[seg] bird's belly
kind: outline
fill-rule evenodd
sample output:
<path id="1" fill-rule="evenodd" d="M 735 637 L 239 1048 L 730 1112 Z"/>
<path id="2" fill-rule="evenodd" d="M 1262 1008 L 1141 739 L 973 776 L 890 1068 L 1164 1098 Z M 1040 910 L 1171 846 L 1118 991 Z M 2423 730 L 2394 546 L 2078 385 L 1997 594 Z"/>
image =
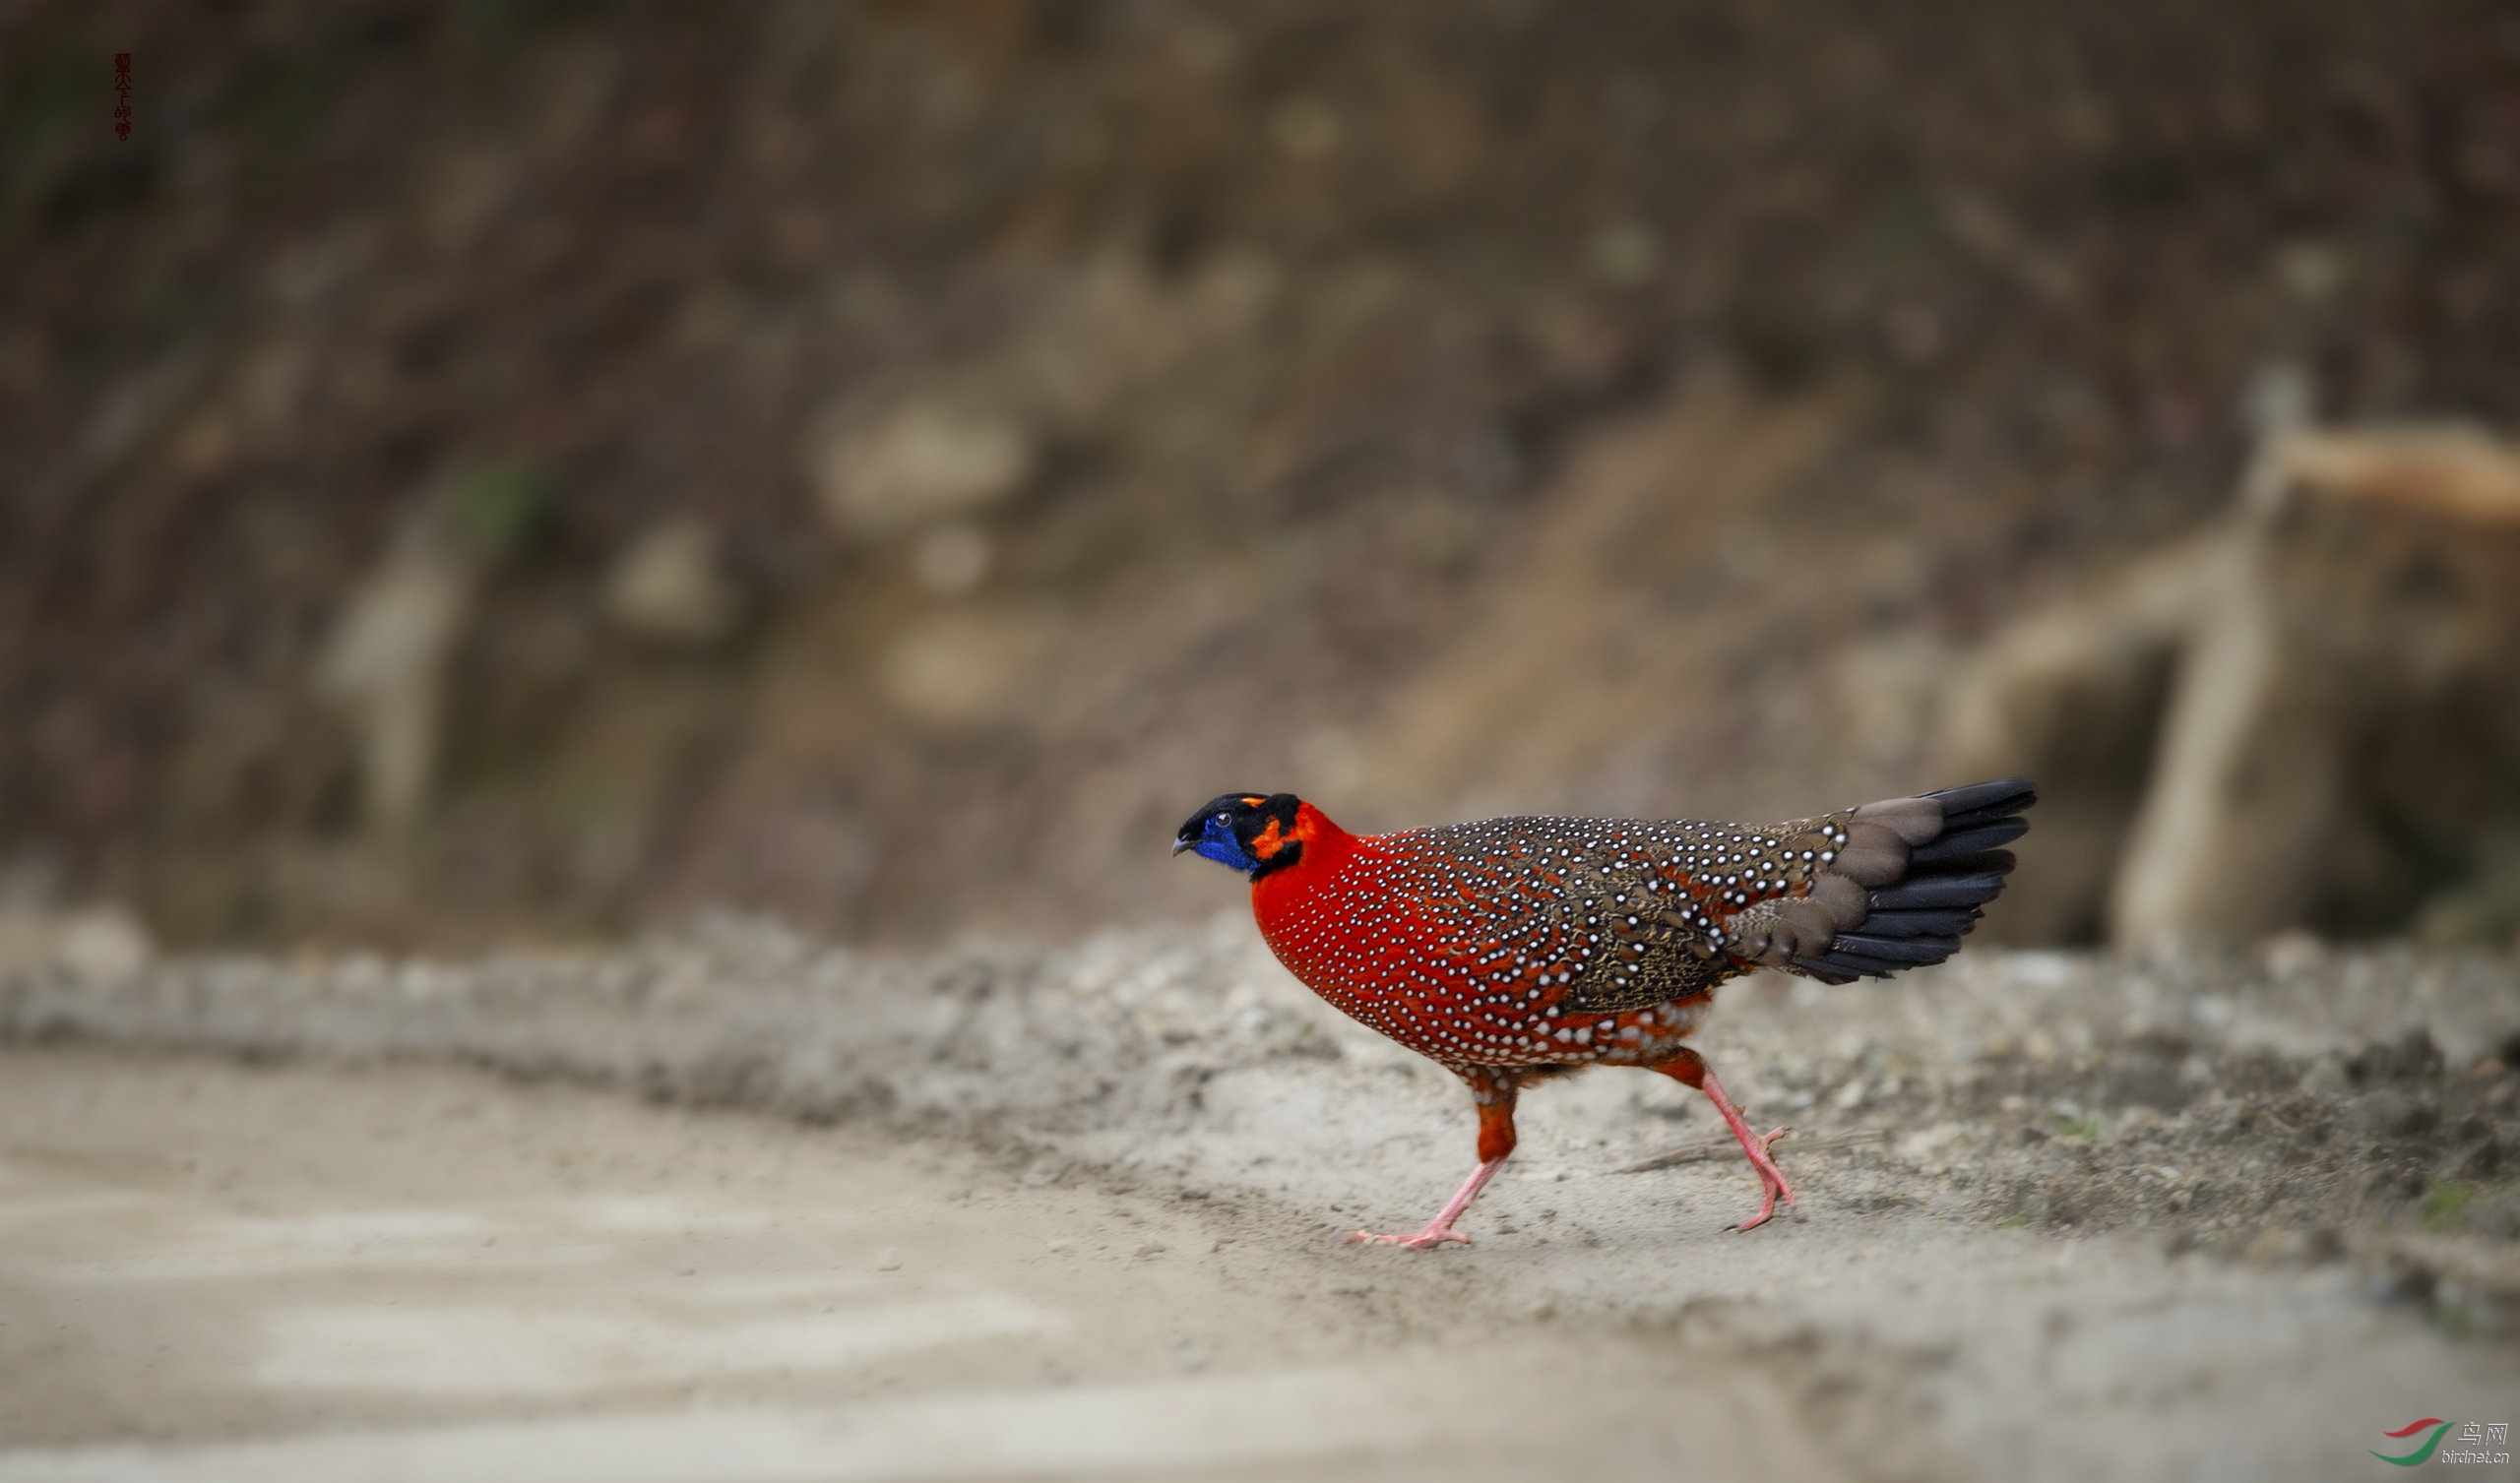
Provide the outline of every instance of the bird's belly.
<path id="1" fill-rule="evenodd" d="M 1711 991 L 1689 999 L 1608 1017 L 1613 1022 L 1607 1037 L 1610 1049 L 1596 1059 L 1603 1064 L 1657 1067 L 1671 1060 L 1695 1031 L 1714 1002 Z M 1596 1040 L 1606 1038 L 1597 1030 Z"/>
<path id="2" fill-rule="evenodd" d="M 1282 951 L 1281 958 L 1298 979 L 1337 1010 L 1408 1047 L 1448 1065 L 1527 1066 L 1592 1063 L 1648 1066 L 1669 1062 L 1697 1027 L 1712 1004 L 1711 992 L 1673 1003 L 1611 1014 L 1564 1010 L 1552 995 L 1533 1002 L 1524 990 L 1500 991 L 1479 984 L 1452 991 L 1433 974 L 1394 964 L 1381 974 L 1357 975 L 1352 963 L 1333 968 Z"/>

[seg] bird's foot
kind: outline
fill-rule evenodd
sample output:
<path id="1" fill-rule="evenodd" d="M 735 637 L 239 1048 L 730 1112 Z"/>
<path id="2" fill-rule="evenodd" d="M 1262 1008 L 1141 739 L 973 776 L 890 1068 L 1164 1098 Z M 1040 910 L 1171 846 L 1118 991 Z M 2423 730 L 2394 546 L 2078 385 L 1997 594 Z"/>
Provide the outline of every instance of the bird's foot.
<path id="1" fill-rule="evenodd" d="M 1509 1135 L 1505 1147 L 1480 1163 L 1463 1185 L 1422 1230 L 1407 1235 L 1391 1235 L 1360 1231 L 1354 1232 L 1345 1238 L 1347 1242 L 1399 1245 L 1417 1250 L 1432 1249 L 1446 1243 L 1471 1244 L 1471 1238 L 1453 1228 L 1453 1222 L 1467 1210 L 1479 1193 L 1500 1168 L 1511 1151 Z"/>
<path id="2" fill-rule="evenodd" d="M 1773 1143 L 1790 1133 L 1792 1128 L 1781 1126 L 1763 1136 L 1751 1137 L 1742 1129 L 1741 1143 L 1745 1153 L 1760 1176 L 1763 1196 L 1762 1205 L 1754 1215 L 1726 1229 L 1749 1231 L 1770 1220 L 1780 1196 L 1789 1207 L 1795 1205 L 1794 1192 L 1773 1160 L 1771 1150 Z"/>
<path id="3" fill-rule="evenodd" d="M 1347 1243 L 1399 1245 L 1417 1250 L 1426 1250 L 1448 1243 L 1471 1244 L 1471 1238 L 1439 1220 L 1417 1233 L 1402 1235 L 1354 1231 L 1343 1239 Z"/>

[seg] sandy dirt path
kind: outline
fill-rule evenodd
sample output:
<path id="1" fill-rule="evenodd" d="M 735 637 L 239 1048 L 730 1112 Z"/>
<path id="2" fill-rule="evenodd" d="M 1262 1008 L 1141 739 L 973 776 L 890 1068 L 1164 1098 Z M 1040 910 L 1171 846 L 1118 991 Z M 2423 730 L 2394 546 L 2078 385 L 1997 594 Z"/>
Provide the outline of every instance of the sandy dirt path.
<path id="1" fill-rule="evenodd" d="M 1716 1131 L 1702 1104 L 1663 1078 L 1604 1073 L 1539 1086 L 1523 1102 L 1523 1145 L 1468 1222 L 1478 1245 L 1425 1254 L 1341 1246 L 1343 1229 L 1419 1221 L 1463 1171 L 1471 1120 L 1458 1082 L 1326 1011 L 1236 932 L 1104 935 L 1070 948 L 864 959 L 755 925 L 727 924 L 598 955 L 455 963 L 180 961 L 120 984 L 0 980 L 0 1478 L 750 1479 L 1168 1476 L 2288 1479 L 2398 1476 L 2371 1452 L 2417 1417 L 2520 1423 L 2512 1269 L 2520 995 L 2508 963 L 2367 954 L 2143 961 L 1984 953 L 1871 994 L 1754 982 L 1724 1004 L 1704 1039 L 1738 1096 L 1801 1130 L 1778 1151 L 1802 1193 L 1794 1217 L 1733 1234 L 1756 1190 L 1734 1157 L 1623 1173 L 1644 1154 Z"/>
<path id="2" fill-rule="evenodd" d="M 0 1480 L 588 1479 L 867 1479 L 1054 1475 L 1511 1477 L 1576 1464 L 1598 1477 L 1662 1477 L 1683 1456 L 1734 1475 L 1855 1476 L 1855 1468 L 1792 1426 L 1792 1398 L 1760 1365 L 1732 1375 L 1652 1335 L 1556 1333 L 1443 1300 L 1427 1264 L 1346 1262 L 1271 1220 L 1219 1205 L 1025 1182 L 996 1161 L 949 1144 L 865 1140 L 758 1116 L 650 1108 L 611 1094 L 436 1067 L 259 1069 L 212 1059 L 23 1050 L 0 1055 Z M 1551 1419 L 1535 1413 L 1530 1379 L 1581 1403 Z M 1387 1303 L 1418 1310 L 1406 1325 L 1376 1318 Z"/>

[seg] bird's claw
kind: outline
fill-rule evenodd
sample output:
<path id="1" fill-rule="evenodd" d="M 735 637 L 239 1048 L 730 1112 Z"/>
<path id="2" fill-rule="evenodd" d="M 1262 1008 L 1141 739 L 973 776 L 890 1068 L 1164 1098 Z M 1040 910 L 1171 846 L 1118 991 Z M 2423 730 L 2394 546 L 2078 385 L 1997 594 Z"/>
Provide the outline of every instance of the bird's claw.
<path id="1" fill-rule="evenodd" d="M 1430 1227 L 1409 1235 L 1381 1234 L 1364 1231 L 1352 1232 L 1344 1238 L 1344 1243 L 1388 1244 L 1403 1246 L 1416 1250 L 1424 1250 L 1449 1242 L 1472 1244 L 1468 1236 L 1454 1229 Z"/>
<path id="2" fill-rule="evenodd" d="M 1759 1211 L 1749 1218 L 1725 1227 L 1727 1231 L 1749 1231 L 1765 1223 L 1772 1217 L 1780 1196 L 1788 1208 L 1796 1205 L 1795 1192 L 1782 1178 L 1781 1171 L 1772 1173 L 1773 1163 L 1772 1157 L 1764 1165 L 1756 1157 L 1752 1161 L 1762 1185 L 1763 1203 Z M 1790 1126 L 1781 1126 L 1758 1138 L 1760 1153 L 1767 1154 L 1772 1150 L 1773 1144 L 1793 1131 Z"/>

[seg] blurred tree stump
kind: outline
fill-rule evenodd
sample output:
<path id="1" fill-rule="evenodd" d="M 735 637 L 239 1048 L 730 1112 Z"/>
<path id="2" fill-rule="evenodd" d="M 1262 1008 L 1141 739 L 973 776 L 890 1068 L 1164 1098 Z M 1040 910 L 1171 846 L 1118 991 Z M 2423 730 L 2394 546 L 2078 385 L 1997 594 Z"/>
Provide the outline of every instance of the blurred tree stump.
<path id="1" fill-rule="evenodd" d="M 1942 748 L 1956 774 L 2019 770 L 2040 776 L 2047 802 L 2000 931 L 2015 940 L 2248 941 L 2291 927 L 2348 936 L 2403 926 L 2428 898 L 2477 875 L 2520 837 L 2520 448 L 2457 426 L 2293 432 L 2268 440 L 2232 515 L 2217 528 L 2140 563 L 2103 590 L 2025 620 L 1990 643 L 1962 672 Z"/>
<path id="2" fill-rule="evenodd" d="M 342 706 L 359 732 L 361 791 L 365 821 L 380 835 L 400 838 L 418 821 L 428 799 L 440 746 L 448 657 L 473 599 L 479 561 L 432 508 L 406 528 L 383 559 L 359 581 L 320 654 L 314 677 L 318 690 Z"/>

